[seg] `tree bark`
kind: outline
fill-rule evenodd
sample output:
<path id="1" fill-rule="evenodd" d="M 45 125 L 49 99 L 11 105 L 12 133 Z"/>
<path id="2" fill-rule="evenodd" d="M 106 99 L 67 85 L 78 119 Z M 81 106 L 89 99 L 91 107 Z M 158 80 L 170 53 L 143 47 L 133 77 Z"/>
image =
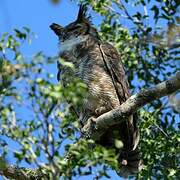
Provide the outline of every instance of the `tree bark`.
<path id="1" fill-rule="evenodd" d="M 2 175 L 6 177 L 11 179 L 22 180 L 39 180 L 44 179 L 42 180 L 47 180 L 49 179 L 47 174 L 43 173 L 38 169 L 33 170 L 33 169 L 26 168 L 22 167 L 22 168 L 14 166 L 6 166 L 8 165 L 4 166 L 6 167 L 0 168 L 0 175 Z"/>

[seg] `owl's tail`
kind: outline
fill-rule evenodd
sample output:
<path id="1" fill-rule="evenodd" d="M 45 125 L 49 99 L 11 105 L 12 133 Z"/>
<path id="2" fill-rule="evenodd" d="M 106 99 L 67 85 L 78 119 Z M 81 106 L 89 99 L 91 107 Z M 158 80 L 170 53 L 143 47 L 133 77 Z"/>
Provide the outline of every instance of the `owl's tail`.
<path id="1" fill-rule="evenodd" d="M 120 169 L 118 173 L 121 176 L 125 178 L 127 178 L 129 176 L 133 176 L 138 173 L 138 172 L 142 170 L 143 166 L 143 163 L 141 159 L 140 160 L 140 155 L 138 150 L 136 149 L 137 150 L 127 151 L 123 151 L 121 152 L 118 160 L 119 162 Z"/>
<path id="2" fill-rule="evenodd" d="M 119 175 L 124 177 L 126 178 L 129 176 L 133 176 L 135 175 L 142 170 L 143 166 L 143 162 L 140 157 L 140 154 L 137 147 L 139 142 L 140 134 L 139 136 L 139 131 L 137 126 L 137 122 L 138 118 L 137 114 L 132 115 L 134 116 L 129 117 L 129 121 L 125 122 L 121 124 L 121 135 L 124 146 L 121 152 L 120 153 L 118 161 L 119 163 Z"/>
<path id="3" fill-rule="evenodd" d="M 113 126 L 112 128 L 106 131 L 97 143 L 105 147 L 110 148 L 114 148 L 119 157 L 118 156 L 119 168 L 119 172 L 117 172 L 119 175 L 125 178 L 129 176 L 133 176 L 135 175 L 142 170 L 143 166 L 143 162 L 140 157 L 140 154 L 137 147 L 138 146 L 139 138 L 139 132 L 138 128 L 136 124 L 137 119 L 136 114 L 130 117 L 129 116 L 129 121 L 125 121 L 118 125 Z M 122 141 L 123 145 L 123 149 L 119 153 L 120 149 L 115 148 L 115 146 L 114 140 L 116 139 L 118 138 Z M 117 131 L 111 131 L 113 130 L 111 129 L 115 130 Z M 118 136 L 117 134 L 118 131 Z"/>

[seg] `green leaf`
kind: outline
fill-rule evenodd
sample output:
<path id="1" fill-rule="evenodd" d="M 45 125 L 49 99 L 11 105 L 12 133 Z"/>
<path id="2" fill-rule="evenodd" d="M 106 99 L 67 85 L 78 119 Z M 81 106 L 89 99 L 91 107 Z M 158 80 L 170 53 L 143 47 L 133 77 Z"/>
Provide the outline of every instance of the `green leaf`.
<path id="1" fill-rule="evenodd" d="M 21 39 L 26 39 L 27 35 L 26 34 L 22 32 L 17 29 L 14 29 L 15 33 L 16 31 L 16 36 Z"/>
<path id="2" fill-rule="evenodd" d="M 159 9 L 156 5 L 152 5 L 154 6 L 150 9 L 153 11 L 154 11 L 154 19 L 156 19 L 157 20 L 159 16 L 158 17 L 159 13 Z"/>
<path id="3" fill-rule="evenodd" d="M 123 147 L 123 142 L 120 140 L 116 139 L 115 142 L 115 147 L 119 149 L 122 149 Z"/>

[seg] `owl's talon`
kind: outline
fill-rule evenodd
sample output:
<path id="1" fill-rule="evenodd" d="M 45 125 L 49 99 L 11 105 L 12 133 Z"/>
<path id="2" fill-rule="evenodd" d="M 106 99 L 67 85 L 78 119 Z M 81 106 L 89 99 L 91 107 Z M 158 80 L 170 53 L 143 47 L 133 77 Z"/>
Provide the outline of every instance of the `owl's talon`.
<path id="1" fill-rule="evenodd" d="M 96 120 L 96 118 L 92 117 L 91 118 L 90 117 L 88 121 L 90 121 L 90 123 L 91 127 L 95 128 Z"/>
<path id="2" fill-rule="evenodd" d="M 88 119 L 90 120 L 88 121 L 92 121 L 90 122 L 95 123 L 96 118 L 92 117 Z"/>
<path id="3" fill-rule="evenodd" d="M 83 137 L 87 138 L 91 138 L 92 133 L 92 129 L 95 129 L 96 121 L 95 123 L 96 119 L 97 118 L 91 117 L 87 120 L 87 122 L 86 123 L 81 130 L 81 132 L 83 136 Z"/>
<path id="4" fill-rule="evenodd" d="M 106 112 L 106 108 L 103 106 L 104 107 L 100 107 L 96 109 L 95 110 L 95 114 L 99 116 L 100 115 Z"/>

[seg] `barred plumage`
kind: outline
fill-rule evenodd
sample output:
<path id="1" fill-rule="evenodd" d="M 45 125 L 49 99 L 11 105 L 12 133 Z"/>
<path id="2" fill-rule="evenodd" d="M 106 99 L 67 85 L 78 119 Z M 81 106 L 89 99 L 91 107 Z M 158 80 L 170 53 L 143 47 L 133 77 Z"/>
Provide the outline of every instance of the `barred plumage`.
<path id="1" fill-rule="evenodd" d="M 117 107 L 124 102 L 125 102 L 130 95 L 128 88 L 128 83 L 125 74 L 124 68 L 117 50 L 111 44 L 102 42 L 96 30 L 92 25 L 88 18 L 85 17 L 86 13 L 86 8 L 81 5 L 77 20 L 63 28 L 59 25 L 53 23 L 50 27 L 60 39 L 61 48 L 60 53 L 60 57 L 74 64 L 75 68 L 75 72 L 72 72 L 68 69 L 62 69 L 60 73 L 60 83 L 66 84 L 65 74 L 71 74 L 71 76 L 80 78 L 88 87 L 88 96 L 84 98 L 83 107 L 79 112 L 75 106 L 74 108 L 83 126 L 89 118 L 96 117 Z M 142 168 L 142 163 L 139 157 L 139 154 L 136 148 L 139 140 L 139 132 L 137 126 L 137 117 L 135 115 L 130 117 L 126 122 L 122 122 L 120 125 L 113 127 L 105 133 L 97 143 L 109 148 L 116 148 L 114 144 L 115 139 L 120 139 L 123 143 L 123 148 L 120 153 L 118 148 L 116 153 L 119 153 L 119 160 L 121 168 L 119 173 L 126 178 L 128 175 L 137 173 Z M 118 132 L 118 136 L 115 132 L 114 131 Z"/>

